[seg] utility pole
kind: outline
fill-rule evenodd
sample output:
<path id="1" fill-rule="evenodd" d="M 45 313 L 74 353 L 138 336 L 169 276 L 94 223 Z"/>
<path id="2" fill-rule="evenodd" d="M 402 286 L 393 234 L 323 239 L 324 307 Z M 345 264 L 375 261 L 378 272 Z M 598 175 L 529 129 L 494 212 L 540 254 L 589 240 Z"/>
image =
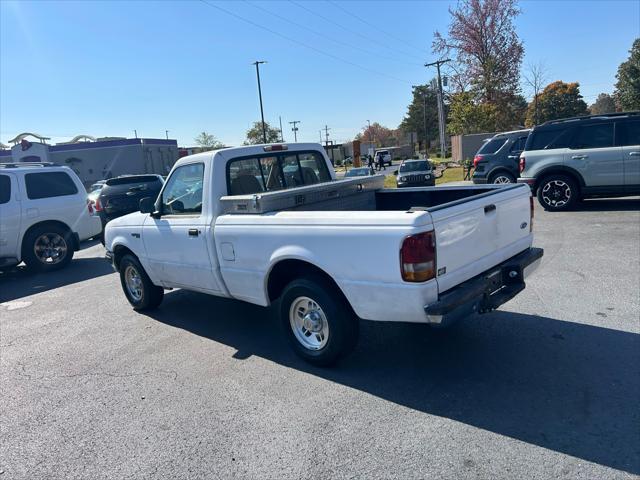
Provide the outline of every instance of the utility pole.
<path id="1" fill-rule="evenodd" d="M 280 131 L 281 137 L 281 142 L 284 143 L 283 131 L 282 127 L 282 123 L 281 116 L 279 116 Z"/>
<path id="2" fill-rule="evenodd" d="M 259 65 L 267 63 L 266 61 L 255 61 L 253 64 L 256 68 L 257 81 L 258 87 L 260 107 L 262 127 L 263 137 L 263 143 L 267 143 L 266 128 L 264 118 L 263 106 L 261 90 L 261 86 L 259 70 Z"/>
<path id="3" fill-rule="evenodd" d="M 168 130 L 165 130 L 165 134 L 167 141 L 168 139 Z"/>
<path id="4" fill-rule="evenodd" d="M 428 157 L 428 135 L 427 131 L 426 112 L 426 93 L 421 88 L 421 86 L 413 85 L 412 87 L 417 90 L 422 97 L 423 101 L 423 119 L 424 137 L 425 153 L 425 157 Z"/>
<path id="5" fill-rule="evenodd" d="M 424 67 L 436 66 L 437 70 L 437 86 L 438 108 L 440 142 L 441 158 L 444 158 L 446 151 L 446 129 L 443 98 L 442 82 L 440 68 L 442 65 L 452 60 L 448 59 L 443 59 L 435 62 L 425 63 Z"/>
<path id="6" fill-rule="evenodd" d="M 330 129 L 326 124 L 324 128 L 325 134 L 325 146 L 328 146 L 329 142 L 329 133 L 328 133 Z"/>
<path id="7" fill-rule="evenodd" d="M 292 121 L 288 123 L 293 125 L 292 130 L 294 133 L 294 142 L 298 143 L 297 142 L 297 133 L 298 129 L 296 125 L 299 123 L 302 123 L 299 121 Z"/>

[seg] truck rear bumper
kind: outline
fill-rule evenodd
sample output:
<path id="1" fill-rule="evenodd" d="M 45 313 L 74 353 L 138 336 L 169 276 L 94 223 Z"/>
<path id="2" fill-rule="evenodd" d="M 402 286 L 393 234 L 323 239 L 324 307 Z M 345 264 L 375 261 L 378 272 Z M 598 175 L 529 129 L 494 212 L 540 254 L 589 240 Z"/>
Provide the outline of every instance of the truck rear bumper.
<path id="1" fill-rule="evenodd" d="M 423 307 L 428 319 L 428 323 L 438 325 L 446 324 L 476 312 L 485 313 L 497 308 L 525 289 L 524 280 L 539 264 L 544 252 L 542 248 L 530 248 L 440 295 L 438 301 Z"/>

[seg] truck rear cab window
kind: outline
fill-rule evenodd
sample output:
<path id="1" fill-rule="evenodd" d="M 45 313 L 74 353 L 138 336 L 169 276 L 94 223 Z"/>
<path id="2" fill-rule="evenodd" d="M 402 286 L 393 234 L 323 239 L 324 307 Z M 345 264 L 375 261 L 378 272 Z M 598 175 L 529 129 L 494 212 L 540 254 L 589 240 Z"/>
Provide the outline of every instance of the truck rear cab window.
<path id="1" fill-rule="evenodd" d="M 202 163 L 190 164 L 176 168 L 167 181 L 166 185 L 162 193 L 162 213 L 168 215 L 189 215 L 200 214 L 202 210 L 204 167 Z"/>
<path id="2" fill-rule="evenodd" d="M 330 175 L 323 157 L 316 152 L 307 152 L 303 153 L 291 153 L 233 160 L 228 163 L 228 187 L 230 195 L 244 195 L 266 191 L 273 191 L 330 181 Z"/>
<path id="3" fill-rule="evenodd" d="M 603 148 L 612 147 L 613 145 L 614 124 L 612 123 L 597 124 L 593 125 L 580 126 L 574 136 L 570 146 L 571 149 L 582 149 Z"/>
<path id="4" fill-rule="evenodd" d="M 9 175 L 0 175 L 0 204 L 4 204 L 9 202 L 11 195 L 11 183 Z"/>
<path id="5" fill-rule="evenodd" d="M 39 173 L 29 173 L 25 174 L 25 180 L 27 195 L 28 199 L 38 199 L 72 195 L 78 194 L 78 190 L 74 182 L 66 172 L 41 172 Z"/>
<path id="6" fill-rule="evenodd" d="M 480 154 L 491 154 L 495 153 L 506 143 L 507 139 L 506 137 L 502 137 L 498 138 L 493 138 L 488 141 L 483 145 L 481 147 L 477 153 Z"/>
<path id="7" fill-rule="evenodd" d="M 617 140 L 617 145 L 622 146 L 633 146 L 640 145 L 640 120 L 633 120 L 635 121 L 630 121 L 618 123 L 616 127 L 618 142 Z"/>

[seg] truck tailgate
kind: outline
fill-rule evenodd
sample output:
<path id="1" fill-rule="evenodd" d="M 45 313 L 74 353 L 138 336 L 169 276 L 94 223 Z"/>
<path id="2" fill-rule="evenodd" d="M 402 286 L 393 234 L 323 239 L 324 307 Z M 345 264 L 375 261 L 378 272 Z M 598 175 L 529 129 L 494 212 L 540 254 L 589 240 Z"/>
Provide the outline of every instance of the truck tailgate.
<path id="1" fill-rule="evenodd" d="M 443 292 L 483 272 L 531 246 L 532 238 L 530 231 L 530 190 L 515 185 L 499 189 L 493 192 L 429 209 L 434 225 L 436 235 L 438 283 L 439 292 Z"/>

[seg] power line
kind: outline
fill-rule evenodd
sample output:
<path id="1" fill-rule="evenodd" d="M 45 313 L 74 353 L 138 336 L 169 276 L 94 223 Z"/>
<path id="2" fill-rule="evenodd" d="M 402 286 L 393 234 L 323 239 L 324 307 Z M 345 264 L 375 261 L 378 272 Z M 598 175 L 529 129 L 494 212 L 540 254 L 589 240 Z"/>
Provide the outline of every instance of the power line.
<path id="1" fill-rule="evenodd" d="M 340 45 L 355 49 L 370 55 L 385 59 L 386 60 L 393 61 L 413 66 L 418 66 L 418 64 L 395 58 L 391 56 L 382 55 L 371 50 L 337 39 L 326 34 L 310 28 L 269 10 L 261 6 L 246 0 L 242 0 L 246 3 L 281 20 L 307 31 Z"/>
<path id="2" fill-rule="evenodd" d="M 342 58 L 321 50 L 313 46 L 290 37 L 251 20 L 241 16 L 218 5 L 210 3 L 206 0 L 200 0 L 203 4 L 216 9 L 244 22 L 266 31 L 282 38 L 290 42 L 314 51 L 320 54 L 333 59 L 380 76 L 383 76 L 407 84 L 411 84 L 411 82 L 361 65 Z"/>
<path id="3" fill-rule="evenodd" d="M 374 43 L 395 53 L 401 53 L 407 56 L 420 59 L 421 58 L 416 55 L 399 50 L 394 49 L 372 37 L 365 35 L 351 28 L 346 27 L 332 19 L 329 18 L 310 9 L 296 1 L 292 0 L 289 0 L 289 2 L 310 13 L 332 24 L 337 26 L 346 31 L 352 34 L 354 34 L 370 42 Z"/>
<path id="4" fill-rule="evenodd" d="M 361 22 L 366 25 L 376 29 L 377 30 L 380 26 L 371 23 L 361 17 L 346 9 L 338 3 L 332 0 L 325 0 L 329 3 L 333 5 L 347 14 L 353 17 Z M 418 51 L 423 54 L 426 53 L 424 50 L 412 44 L 401 38 L 391 34 L 387 31 L 382 30 L 382 32 L 389 37 L 406 45 Z"/>

